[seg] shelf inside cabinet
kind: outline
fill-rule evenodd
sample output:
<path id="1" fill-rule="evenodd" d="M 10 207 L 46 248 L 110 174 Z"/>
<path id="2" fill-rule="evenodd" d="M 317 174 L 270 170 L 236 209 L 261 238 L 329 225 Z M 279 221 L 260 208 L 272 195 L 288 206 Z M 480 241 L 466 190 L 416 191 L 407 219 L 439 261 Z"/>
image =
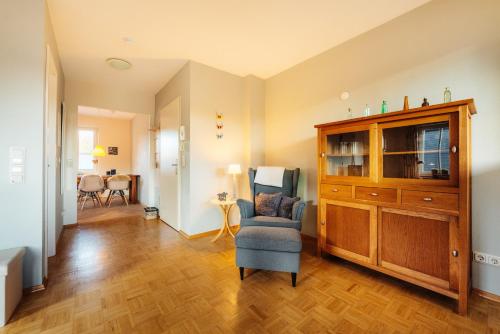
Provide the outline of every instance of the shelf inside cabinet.
<path id="1" fill-rule="evenodd" d="M 369 156 L 369 154 L 326 154 L 327 158 L 335 158 L 352 157 L 362 157 Z"/>
<path id="2" fill-rule="evenodd" d="M 444 153 L 448 153 L 448 151 L 446 150 L 419 150 L 417 151 L 413 151 L 387 152 L 383 152 L 383 155 L 404 155 L 421 154 Z"/>

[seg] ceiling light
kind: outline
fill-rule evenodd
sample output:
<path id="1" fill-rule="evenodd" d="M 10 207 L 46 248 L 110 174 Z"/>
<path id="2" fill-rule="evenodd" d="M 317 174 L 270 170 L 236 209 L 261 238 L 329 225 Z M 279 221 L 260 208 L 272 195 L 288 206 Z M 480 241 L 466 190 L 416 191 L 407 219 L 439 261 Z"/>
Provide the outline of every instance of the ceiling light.
<path id="1" fill-rule="evenodd" d="M 108 58 L 107 60 L 106 58 L 106 63 L 115 69 L 120 70 L 126 70 L 130 68 L 131 68 L 132 64 L 129 62 L 123 59 L 117 58 Z"/>

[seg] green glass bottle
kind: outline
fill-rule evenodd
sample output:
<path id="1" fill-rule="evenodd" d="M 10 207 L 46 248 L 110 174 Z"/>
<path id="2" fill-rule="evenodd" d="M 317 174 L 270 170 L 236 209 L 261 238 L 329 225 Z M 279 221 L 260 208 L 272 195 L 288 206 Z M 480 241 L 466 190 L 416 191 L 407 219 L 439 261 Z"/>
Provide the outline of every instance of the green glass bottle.
<path id="1" fill-rule="evenodd" d="M 381 109 L 381 113 L 383 114 L 388 112 L 388 106 L 386 101 L 384 99 L 382 102 Z"/>

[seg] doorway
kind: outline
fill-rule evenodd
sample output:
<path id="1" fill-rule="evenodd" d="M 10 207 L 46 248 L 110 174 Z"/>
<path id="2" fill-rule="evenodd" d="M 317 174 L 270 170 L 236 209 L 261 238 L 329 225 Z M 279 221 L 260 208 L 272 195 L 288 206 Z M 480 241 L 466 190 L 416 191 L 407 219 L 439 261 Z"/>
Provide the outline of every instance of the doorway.
<path id="1" fill-rule="evenodd" d="M 136 216 L 142 216 L 144 212 L 144 206 L 150 206 L 150 183 L 152 178 L 151 149 L 150 114 L 145 114 L 113 110 L 92 106 L 78 105 L 77 116 L 78 156 L 78 173 L 75 182 L 75 192 L 85 174 L 101 177 L 105 190 L 96 193 L 94 198 L 82 196 L 77 201 L 77 224 L 102 222 Z M 129 182 L 127 188 L 111 196 L 108 181 L 114 175 L 129 176 Z"/>
<path id="2" fill-rule="evenodd" d="M 180 213 L 180 181 L 181 183 L 179 164 L 179 139 L 180 117 L 180 97 L 177 97 L 160 111 L 160 169 L 159 177 L 160 189 L 160 194 L 159 209 L 160 219 L 179 232 L 181 226 Z"/>

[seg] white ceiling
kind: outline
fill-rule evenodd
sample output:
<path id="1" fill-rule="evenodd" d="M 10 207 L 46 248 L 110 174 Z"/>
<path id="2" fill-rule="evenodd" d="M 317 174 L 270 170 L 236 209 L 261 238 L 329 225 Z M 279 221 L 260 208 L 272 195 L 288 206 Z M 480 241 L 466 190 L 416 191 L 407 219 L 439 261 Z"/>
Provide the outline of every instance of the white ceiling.
<path id="1" fill-rule="evenodd" d="M 87 116 L 96 117 L 102 117 L 109 118 L 127 120 L 133 120 L 136 114 L 132 113 L 112 110 L 100 108 L 91 107 L 87 106 L 78 106 L 78 114 Z"/>
<path id="2" fill-rule="evenodd" d="M 429 1 L 425 0 L 221 0 L 48 0 L 50 13 L 66 78 L 107 85 L 118 85 L 155 93 L 190 59 L 241 76 L 252 74 L 265 79 L 407 12 Z M 133 67 L 129 70 L 120 72 L 109 67 L 104 61 L 107 57 L 120 57 L 132 61 Z M 126 42 L 123 38 L 130 38 L 132 42 Z"/>

